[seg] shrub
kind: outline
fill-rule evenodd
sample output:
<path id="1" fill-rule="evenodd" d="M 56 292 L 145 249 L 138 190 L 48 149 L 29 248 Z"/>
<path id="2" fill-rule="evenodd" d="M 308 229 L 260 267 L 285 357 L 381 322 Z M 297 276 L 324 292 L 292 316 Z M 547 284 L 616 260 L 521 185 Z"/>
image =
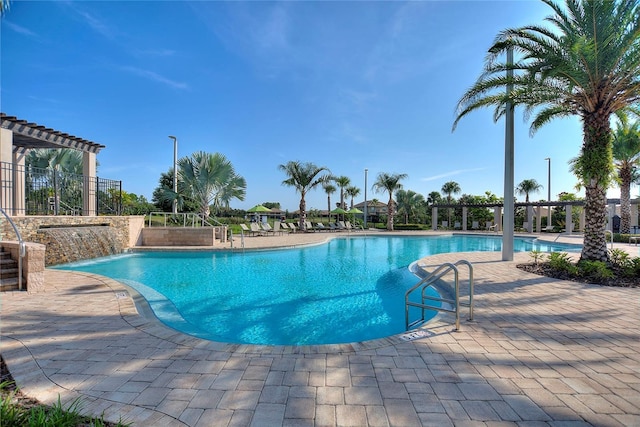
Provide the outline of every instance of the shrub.
<path id="1" fill-rule="evenodd" d="M 578 263 L 578 266 L 582 275 L 585 277 L 600 281 L 601 280 L 611 279 L 615 277 L 614 272 L 609 268 L 605 262 L 601 261 L 597 261 L 583 260 Z"/>
<path id="2" fill-rule="evenodd" d="M 567 253 L 561 252 L 551 252 L 548 257 L 548 262 L 551 267 L 559 271 L 565 272 L 571 275 L 577 275 L 579 272 L 577 267 L 572 261 L 570 257 Z"/>
<path id="3" fill-rule="evenodd" d="M 532 258 L 536 266 L 537 265 L 538 265 L 540 261 L 544 258 L 544 254 L 539 250 L 532 250 L 529 254 Z"/>

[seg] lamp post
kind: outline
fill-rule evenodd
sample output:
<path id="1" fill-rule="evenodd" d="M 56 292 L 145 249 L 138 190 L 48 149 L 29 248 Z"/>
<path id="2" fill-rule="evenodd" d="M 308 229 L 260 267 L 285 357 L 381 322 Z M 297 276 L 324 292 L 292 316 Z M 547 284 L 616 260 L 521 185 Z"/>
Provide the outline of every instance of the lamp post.
<path id="1" fill-rule="evenodd" d="M 552 201 L 551 200 L 551 159 L 552 158 L 548 157 L 544 159 L 549 162 L 548 163 L 548 202 Z M 550 203 L 548 207 L 547 223 L 547 227 L 548 229 L 551 225 L 551 207 Z"/>
<path id="2" fill-rule="evenodd" d="M 172 213 L 177 215 L 177 157 L 177 137 L 169 135 L 169 138 L 173 140 L 174 147 L 173 160 L 173 185 L 174 199 L 172 205 Z"/>
<path id="3" fill-rule="evenodd" d="M 368 170 L 366 167 L 364 171 L 365 172 L 364 187 L 365 185 L 364 192 L 364 228 L 367 229 L 367 178 Z"/>

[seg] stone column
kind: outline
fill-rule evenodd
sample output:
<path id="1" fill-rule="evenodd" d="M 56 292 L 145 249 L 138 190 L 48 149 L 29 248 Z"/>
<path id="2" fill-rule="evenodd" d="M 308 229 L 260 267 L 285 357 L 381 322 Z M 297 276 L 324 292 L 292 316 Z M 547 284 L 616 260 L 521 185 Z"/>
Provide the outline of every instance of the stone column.
<path id="1" fill-rule="evenodd" d="M 526 217 L 527 225 L 526 232 L 531 233 L 533 229 L 533 207 L 531 206 L 527 206 L 526 211 Z"/>
<path id="2" fill-rule="evenodd" d="M 437 230 L 438 226 L 438 208 L 436 207 L 432 207 L 432 230 Z"/>
<path id="3" fill-rule="evenodd" d="M 568 235 L 571 235 L 573 230 L 572 213 L 572 205 L 567 205 L 566 207 L 565 226 L 565 230 Z"/>
<path id="4" fill-rule="evenodd" d="M 467 221 L 468 211 L 468 207 L 464 206 L 462 209 L 462 229 L 463 231 L 467 231 Z"/>
<path id="5" fill-rule="evenodd" d="M 96 197 L 97 193 L 96 172 L 96 154 L 91 152 L 83 152 L 83 168 L 84 182 L 83 205 L 83 216 L 97 216 L 97 204 Z"/>

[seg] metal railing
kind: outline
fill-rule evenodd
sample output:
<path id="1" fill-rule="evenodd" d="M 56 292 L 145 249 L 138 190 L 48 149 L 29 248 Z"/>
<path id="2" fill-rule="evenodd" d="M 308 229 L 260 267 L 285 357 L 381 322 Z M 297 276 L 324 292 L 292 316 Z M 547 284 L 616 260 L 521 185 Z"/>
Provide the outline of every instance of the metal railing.
<path id="1" fill-rule="evenodd" d="M 22 291 L 23 284 L 23 280 L 22 261 L 26 253 L 26 249 L 25 244 L 18 229 L 16 225 L 12 220 L 10 216 L 0 207 L 0 212 L 4 215 L 11 225 L 18 239 L 19 244 L 18 263 L 18 289 Z"/>
<path id="2" fill-rule="evenodd" d="M 38 168 L 27 165 L 18 165 L 7 162 L 0 162 L 0 206 L 13 215 L 120 215 L 122 210 L 122 182 L 100 178 L 63 172 L 53 169 Z M 91 212 L 86 211 L 84 202 L 91 199 L 95 202 Z"/>
<path id="3" fill-rule="evenodd" d="M 161 222 L 165 228 L 168 225 L 180 225 L 183 227 L 208 226 L 213 227 L 226 225 L 221 223 L 214 218 L 205 218 L 198 214 L 191 212 L 181 213 L 159 212 L 151 212 L 149 215 L 149 219 L 148 223 L 149 227 L 159 224 L 153 221 L 153 217 L 162 217 Z"/>
<path id="4" fill-rule="evenodd" d="M 455 313 L 455 330 L 460 330 L 460 306 L 469 307 L 469 320 L 473 320 L 474 293 L 473 276 L 473 268 L 470 262 L 465 260 L 460 260 L 454 264 L 452 263 L 445 263 L 441 265 L 411 288 L 405 294 L 405 324 L 407 331 L 418 324 L 425 323 L 425 310 L 432 310 Z M 452 271 L 454 275 L 454 281 L 453 298 L 436 297 L 426 294 L 426 290 Z M 459 272 L 457 266 L 466 264 L 469 269 L 469 298 L 468 302 L 460 300 Z M 420 309 L 421 314 L 420 318 L 412 322 L 409 321 L 410 312 L 410 307 L 416 307 Z M 410 301 L 410 297 L 416 290 L 420 290 L 420 302 Z M 436 305 L 436 302 L 447 304 Z"/>

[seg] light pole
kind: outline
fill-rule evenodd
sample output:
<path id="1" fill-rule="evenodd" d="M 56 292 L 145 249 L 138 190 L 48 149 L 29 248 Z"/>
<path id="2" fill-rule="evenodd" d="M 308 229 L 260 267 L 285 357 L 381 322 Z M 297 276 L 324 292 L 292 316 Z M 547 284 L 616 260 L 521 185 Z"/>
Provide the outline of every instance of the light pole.
<path id="1" fill-rule="evenodd" d="M 367 178 L 368 170 L 366 167 L 364 171 L 365 172 L 364 187 L 364 228 L 367 229 Z"/>
<path id="2" fill-rule="evenodd" d="M 552 158 L 548 157 L 544 159 L 548 161 L 548 202 L 552 201 L 551 200 L 551 159 Z M 547 228 L 551 227 L 551 207 L 550 203 L 548 207 L 547 224 Z"/>
<path id="3" fill-rule="evenodd" d="M 172 213 L 177 215 L 177 137 L 169 135 L 169 138 L 173 140 L 174 147 L 173 160 L 173 185 L 174 199 L 172 205 Z"/>

